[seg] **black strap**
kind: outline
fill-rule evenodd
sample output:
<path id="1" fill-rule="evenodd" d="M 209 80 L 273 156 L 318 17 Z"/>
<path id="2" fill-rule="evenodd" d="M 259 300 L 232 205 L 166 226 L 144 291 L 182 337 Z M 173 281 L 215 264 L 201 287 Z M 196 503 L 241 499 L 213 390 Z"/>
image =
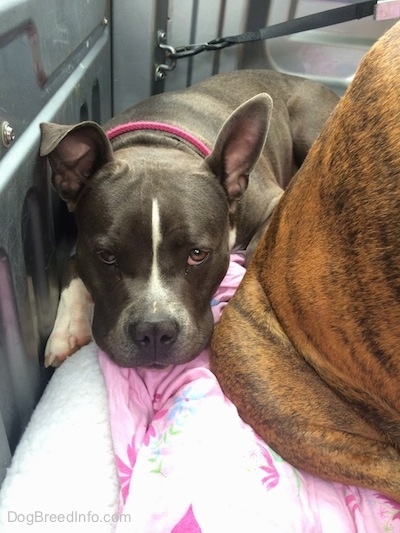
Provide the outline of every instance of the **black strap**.
<path id="1" fill-rule="evenodd" d="M 374 14 L 374 8 L 378 0 L 368 0 L 341 7 L 283 22 L 272 26 L 238 35 L 218 38 L 203 44 L 195 45 L 189 45 L 176 48 L 170 55 L 171 59 L 177 59 L 192 56 L 205 51 L 218 50 L 238 44 L 253 42 L 292 34 L 324 27 L 370 16 Z"/>

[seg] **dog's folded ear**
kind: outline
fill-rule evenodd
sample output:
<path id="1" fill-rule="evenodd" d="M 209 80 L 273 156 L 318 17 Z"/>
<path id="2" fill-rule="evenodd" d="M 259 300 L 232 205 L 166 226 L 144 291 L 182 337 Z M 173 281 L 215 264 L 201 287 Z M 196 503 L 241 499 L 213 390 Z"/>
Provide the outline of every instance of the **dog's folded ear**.
<path id="1" fill-rule="evenodd" d="M 220 180 L 225 189 L 229 201 L 234 201 L 241 197 L 248 185 L 249 175 L 259 159 L 267 137 L 272 110 L 272 99 L 267 93 L 260 93 L 245 102 L 234 111 L 226 121 L 219 133 L 212 152 L 205 160 L 213 172 Z"/>
<path id="2" fill-rule="evenodd" d="M 106 163 L 113 159 L 113 153 L 111 145 L 103 129 L 96 122 L 86 121 L 75 125 L 63 125 L 48 123 L 41 123 L 41 135 L 40 156 L 47 156 L 52 170 L 52 184 L 63 200 L 67 202 L 69 210 L 73 211 L 80 192 L 93 175 Z"/>

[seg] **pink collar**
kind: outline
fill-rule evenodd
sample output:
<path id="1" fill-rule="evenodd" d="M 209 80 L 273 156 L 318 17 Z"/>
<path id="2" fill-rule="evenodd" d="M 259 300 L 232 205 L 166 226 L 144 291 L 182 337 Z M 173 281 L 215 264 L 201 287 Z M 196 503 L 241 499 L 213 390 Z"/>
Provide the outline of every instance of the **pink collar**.
<path id="1" fill-rule="evenodd" d="M 148 130 L 153 130 L 165 132 L 177 137 L 187 142 L 205 157 L 206 157 L 212 152 L 208 147 L 194 136 L 178 127 L 164 123 L 148 121 L 138 121 L 136 122 L 131 122 L 114 127 L 107 131 L 107 137 L 111 140 L 122 134 L 135 131 Z"/>

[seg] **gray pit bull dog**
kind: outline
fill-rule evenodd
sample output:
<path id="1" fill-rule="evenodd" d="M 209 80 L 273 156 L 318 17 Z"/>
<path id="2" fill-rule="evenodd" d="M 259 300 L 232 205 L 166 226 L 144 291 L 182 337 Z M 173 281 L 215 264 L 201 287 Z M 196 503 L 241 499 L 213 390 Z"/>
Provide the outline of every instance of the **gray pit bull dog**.
<path id="1" fill-rule="evenodd" d="M 90 121 L 71 126 L 43 123 L 40 155 L 48 157 L 52 170 L 52 183 L 76 217 L 78 232 L 76 248 L 62 292 L 55 324 L 46 347 L 45 364 L 55 366 L 92 339 L 118 364 L 125 367 L 163 368 L 191 360 L 209 344 L 213 328 L 210 301 L 228 268 L 230 251 L 245 248 L 249 257 L 265 228 L 283 190 L 303 161 L 309 149 L 339 99 L 333 92 L 314 82 L 265 70 L 250 70 L 217 75 L 187 89 L 151 97 L 108 122 L 103 128 Z"/>

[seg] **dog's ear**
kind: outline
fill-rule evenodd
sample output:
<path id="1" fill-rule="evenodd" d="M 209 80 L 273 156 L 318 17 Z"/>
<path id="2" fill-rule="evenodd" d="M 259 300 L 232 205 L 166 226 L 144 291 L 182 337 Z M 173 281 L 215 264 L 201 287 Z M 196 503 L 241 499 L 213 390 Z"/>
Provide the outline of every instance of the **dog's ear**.
<path id="1" fill-rule="evenodd" d="M 233 112 L 224 124 L 218 135 L 213 151 L 205 160 L 213 172 L 220 180 L 226 191 L 229 201 L 233 201 L 241 197 L 248 185 L 249 175 L 257 162 L 264 146 L 268 131 L 272 110 L 272 99 L 267 93 L 261 93 L 246 101 Z"/>
<path id="2" fill-rule="evenodd" d="M 66 201 L 69 209 L 73 211 L 80 192 L 93 175 L 106 163 L 113 159 L 113 153 L 111 145 L 105 133 L 99 125 L 90 121 L 86 121 L 73 126 L 45 123 L 41 123 L 41 135 L 40 156 L 47 156 L 52 170 L 52 185 L 58 192 L 62 199 Z"/>

